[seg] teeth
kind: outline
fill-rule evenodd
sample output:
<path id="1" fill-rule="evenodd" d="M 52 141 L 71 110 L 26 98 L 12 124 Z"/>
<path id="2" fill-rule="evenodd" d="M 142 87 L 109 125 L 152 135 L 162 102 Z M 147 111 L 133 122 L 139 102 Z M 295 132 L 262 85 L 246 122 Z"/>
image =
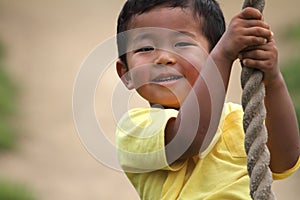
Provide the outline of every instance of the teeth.
<path id="1" fill-rule="evenodd" d="M 181 79 L 183 76 L 171 76 L 169 77 L 164 77 L 156 78 L 152 81 L 155 82 L 165 82 L 175 80 Z"/>

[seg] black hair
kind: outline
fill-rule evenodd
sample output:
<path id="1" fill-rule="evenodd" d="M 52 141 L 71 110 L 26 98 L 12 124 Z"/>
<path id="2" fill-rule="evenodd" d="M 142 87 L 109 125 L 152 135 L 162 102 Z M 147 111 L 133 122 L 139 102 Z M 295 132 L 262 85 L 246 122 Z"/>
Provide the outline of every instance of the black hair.
<path id="1" fill-rule="evenodd" d="M 117 26 L 117 41 L 119 57 L 123 63 L 127 64 L 126 59 L 126 54 L 123 53 L 126 52 L 126 39 L 124 39 L 124 35 L 120 34 L 128 30 L 131 20 L 135 16 L 140 15 L 158 7 L 169 7 L 174 8 L 178 7 L 183 8 L 190 8 L 194 13 L 194 17 L 200 20 L 203 16 L 202 32 L 207 39 L 209 43 L 209 50 L 211 51 L 217 43 L 223 34 L 225 30 L 225 22 L 223 14 L 218 3 L 214 0 L 127 0 L 122 9 L 119 15 Z"/>

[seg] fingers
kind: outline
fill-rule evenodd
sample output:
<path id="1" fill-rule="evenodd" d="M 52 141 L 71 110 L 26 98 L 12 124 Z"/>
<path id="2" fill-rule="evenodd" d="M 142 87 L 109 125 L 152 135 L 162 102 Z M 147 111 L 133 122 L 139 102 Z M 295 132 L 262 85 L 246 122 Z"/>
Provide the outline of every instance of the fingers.
<path id="1" fill-rule="evenodd" d="M 256 68 L 261 69 L 263 67 L 269 66 L 270 64 L 268 59 L 264 58 L 259 59 L 259 58 L 256 57 L 252 58 L 249 57 L 245 59 L 241 59 L 242 62 L 244 66 L 246 66 L 252 68 Z M 257 53 L 257 55 L 259 55 L 262 53 Z M 262 71 L 264 71 L 263 69 Z"/>
<path id="2" fill-rule="evenodd" d="M 248 67 L 258 68 L 259 69 L 265 72 L 270 71 L 275 67 L 277 66 L 277 60 L 278 54 L 277 49 L 273 40 L 271 40 L 271 41 L 264 45 L 257 46 L 250 49 L 246 51 L 241 52 L 239 55 L 239 59 L 242 60 L 243 64 Z"/>
<path id="3" fill-rule="evenodd" d="M 265 39 L 265 43 L 262 45 L 260 45 L 249 47 L 240 52 L 239 57 L 240 59 L 244 59 L 248 57 L 252 58 L 253 56 L 255 57 L 260 55 L 256 55 L 257 50 L 258 51 L 267 52 L 273 52 L 271 53 L 277 52 L 276 44 L 274 40 L 275 39 L 271 39 L 271 40 L 267 42 Z"/>
<path id="4" fill-rule="evenodd" d="M 257 46 L 261 45 L 265 45 L 273 41 L 273 35 L 274 35 L 272 31 L 268 30 L 253 30 L 253 31 L 252 35 L 248 36 L 248 46 L 242 51 L 249 51 L 253 49 L 257 49 Z M 265 46 L 260 46 L 263 47 Z"/>
<path id="5" fill-rule="evenodd" d="M 243 18 L 243 29 L 240 29 L 242 35 L 247 36 L 243 39 L 245 39 L 246 43 L 247 49 L 252 47 L 253 46 L 263 45 L 269 42 L 273 39 L 273 33 L 270 29 L 270 26 L 262 20 L 250 19 L 244 20 Z M 253 12 L 256 13 L 260 11 L 258 11 Z"/>
<path id="6" fill-rule="evenodd" d="M 248 51 L 252 49 L 254 49 L 258 46 L 263 45 L 267 43 L 267 39 L 263 37 L 249 36 L 247 36 L 247 40 L 246 38 L 244 43 L 246 46 L 247 47 L 242 50 L 244 51 Z"/>
<path id="7" fill-rule="evenodd" d="M 262 20 L 263 18 L 263 17 L 262 13 L 258 10 L 254 8 L 248 7 L 244 9 L 243 10 L 240 14 L 240 17 L 244 19 L 251 19 Z"/>
<path id="8" fill-rule="evenodd" d="M 261 70 L 264 74 L 264 83 L 267 84 L 271 83 L 274 79 L 274 77 L 279 77 L 277 76 L 281 73 L 280 72 L 278 65 L 278 52 L 276 46 L 275 46 L 273 41 L 270 42 L 264 45 L 259 46 L 255 49 L 247 51 L 244 51 L 239 54 L 239 57 L 244 66 Z"/>
<path id="9" fill-rule="evenodd" d="M 257 49 L 257 46 L 260 46 L 265 45 L 270 41 L 272 40 L 272 36 L 271 31 L 265 30 L 256 30 L 256 28 L 247 32 L 253 32 L 243 36 L 236 40 L 236 45 L 238 45 L 241 47 L 240 51 L 245 52 L 255 49 Z"/>
<path id="10" fill-rule="evenodd" d="M 261 20 L 249 19 L 246 20 L 242 19 L 244 24 L 244 27 L 247 28 L 256 27 L 260 27 L 266 29 L 268 29 L 269 31 L 270 27 L 266 22 L 265 22 Z"/>
<path id="11" fill-rule="evenodd" d="M 230 23 L 227 30 L 220 41 L 223 45 L 223 50 L 225 55 L 230 59 L 237 59 L 239 52 L 243 51 L 245 52 L 253 49 L 258 51 L 257 46 L 262 46 L 266 44 L 272 40 L 273 34 L 271 30 L 269 25 L 262 20 L 263 16 L 257 9 L 251 8 L 246 8 L 233 18 Z M 251 55 L 246 55 L 248 59 L 252 59 Z"/>
<path id="12" fill-rule="evenodd" d="M 261 19 L 263 15 L 256 9 L 252 8 L 245 8 L 240 14 L 235 17 L 237 17 L 236 19 L 232 21 L 232 26 L 233 30 L 239 32 L 242 37 L 237 39 L 241 41 L 239 41 L 239 44 L 243 44 L 247 46 L 247 48 L 253 46 L 262 45 L 266 43 L 272 39 L 273 35 L 272 31 L 270 30 L 270 26 L 265 22 Z"/>

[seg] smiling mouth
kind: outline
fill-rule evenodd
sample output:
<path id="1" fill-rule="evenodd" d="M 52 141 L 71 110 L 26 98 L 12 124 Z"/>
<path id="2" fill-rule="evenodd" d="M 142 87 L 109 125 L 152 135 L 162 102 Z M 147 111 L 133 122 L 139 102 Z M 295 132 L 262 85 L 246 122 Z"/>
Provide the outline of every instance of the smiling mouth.
<path id="1" fill-rule="evenodd" d="M 152 82 L 159 83 L 173 81 L 178 80 L 182 78 L 183 78 L 183 76 L 175 75 L 176 76 L 161 77 L 156 78 L 152 80 Z"/>

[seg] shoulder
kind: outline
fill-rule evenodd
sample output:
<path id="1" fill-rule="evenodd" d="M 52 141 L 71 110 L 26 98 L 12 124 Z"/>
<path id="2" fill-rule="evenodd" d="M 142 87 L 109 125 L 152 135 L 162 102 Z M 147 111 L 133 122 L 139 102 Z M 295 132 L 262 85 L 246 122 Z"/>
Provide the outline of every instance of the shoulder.
<path id="1" fill-rule="evenodd" d="M 116 133 L 117 141 L 123 143 L 127 143 L 128 141 L 133 142 L 142 142 L 140 143 L 148 142 L 152 142 L 156 140 L 163 140 L 164 136 L 164 131 L 167 123 L 170 118 L 177 117 L 179 111 L 171 109 L 147 108 L 137 108 L 130 110 L 126 113 L 123 116 L 119 121 L 116 128 Z"/>
<path id="2" fill-rule="evenodd" d="M 116 144 L 119 163 L 124 171 L 138 173 L 153 171 L 167 167 L 168 165 L 165 154 L 165 150 L 164 133 L 165 127 L 170 117 L 177 117 L 178 111 L 171 109 L 145 108 L 136 108 L 129 111 L 120 119 L 116 131 Z"/>
<path id="3" fill-rule="evenodd" d="M 229 103 L 225 103 L 223 109 L 222 114 L 220 119 L 219 130 L 222 130 L 222 132 L 227 131 L 225 130 L 230 129 L 235 128 L 231 125 L 237 125 L 240 127 L 242 127 L 243 115 L 243 109 L 241 105 L 239 104 L 228 102 Z"/>
<path id="4" fill-rule="evenodd" d="M 227 103 L 224 105 L 223 114 L 223 126 L 222 128 L 223 132 L 228 130 L 229 128 L 232 132 L 232 129 L 238 129 L 239 131 L 242 130 L 243 126 L 243 113 L 244 113 L 241 105 L 233 103 Z"/>
<path id="5" fill-rule="evenodd" d="M 135 108 L 130 110 L 122 116 L 118 123 L 118 128 L 122 127 L 123 128 L 135 126 L 137 126 L 141 128 L 145 128 L 151 125 L 158 125 L 167 122 L 170 118 L 175 117 L 177 117 L 178 113 L 178 111 L 173 109 L 169 109 L 151 108 L 144 107 L 142 108 Z"/>
<path id="6" fill-rule="evenodd" d="M 223 110 L 222 116 L 223 122 L 223 126 L 230 124 L 237 124 L 241 126 L 242 126 L 243 116 L 244 113 L 243 110 L 242 106 L 239 104 L 228 102 L 230 103 L 225 103 Z"/>
<path id="7" fill-rule="evenodd" d="M 236 157 L 246 157 L 246 154 L 244 148 L 244 140 L 245 136 L 243 128 L 243 110 L 241 105 L 232 103 L 227 103 L 224 107 L 224 118 L 222 130 L 222 138 L 225 143 L 228 150 L 231 154 L 231 156 Z"/>

